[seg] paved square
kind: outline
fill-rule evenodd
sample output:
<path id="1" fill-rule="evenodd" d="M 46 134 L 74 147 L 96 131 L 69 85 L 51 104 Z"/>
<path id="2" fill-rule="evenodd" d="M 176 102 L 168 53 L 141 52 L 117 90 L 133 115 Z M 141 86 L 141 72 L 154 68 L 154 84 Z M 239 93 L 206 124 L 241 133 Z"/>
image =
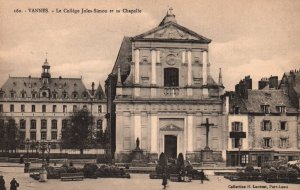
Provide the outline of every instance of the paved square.
<path id="1" fill-rule="evenodd" d="M 85 179 L 82 181 L 64 181 L 52 179 L 47 181 L 46 183 L 42 183 L 30 178 L 28 172 L 27 174 L 23 173 L 23 167 L 0 167 L 0 175 L 4 176 L 6 184 L 6 188 L 9 189 L 9 184 L 10 180 L 14 177 L 16 178 L 20 185 L 19 189 L 22 190 L 53 190 L 57 189 L 68 190 L 135 190 L 158 190 L 162 189 L 162 180 L 158 180 L 150 179 L 148 174 L 131 174 L 131 179 L 100 178 L 96 179 Z M 197 190 L 201 189 L 208 190 L 247 189 L 281 189 L 296 190 L 300 189 L 300 185 L 296 184 L 284 184 L 280 183 L 276 184 L 268 184 L 264 182 L 232 182 L 222 177 L 216 176 L 209 176 L 210 181 L 204 181 L 204 184 L 202 184 L 197 180 L 188 183 L 184 183 L 172 182 L 168 181 L 168 185 L 167 189 L 178 190 Z M 270 186 L 273 185 L 273 188 Z"/>

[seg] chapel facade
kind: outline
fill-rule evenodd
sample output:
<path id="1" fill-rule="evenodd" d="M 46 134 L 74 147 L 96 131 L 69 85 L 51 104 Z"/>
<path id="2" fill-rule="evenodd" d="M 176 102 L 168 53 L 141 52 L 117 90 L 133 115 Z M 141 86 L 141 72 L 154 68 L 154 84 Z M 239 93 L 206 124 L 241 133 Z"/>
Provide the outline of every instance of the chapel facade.
<path id="1" fill-rule="evenodd" d="M 165 152 L 168 157 L 176 158 L 179 153 L 183 153 L 186 158 L 193 161 L 201 161 L 201 151 L 207 146 L 214 151 L 224 155 L 227 145 L 226 120 L 223 103 L 220 97 L 223 93 L 222 75 L 220 70 L 218 83 L 212 78 L 210 69 L 209 52 L 209 45 L 211 40 L 192 31 L 178 24 L 173 13 L 169 11 L 158 26 L 148 32 L 132 37 L 124 37 L 113 69 L 106 81 L 106 91 L 108 103 L 107 122 L 112 134 L 112 152 L 115 156 L 116 161 L 127 162 L 133 149 L 140 148 L 151 161 L 157 159 L 160 153 Z M 208 140 L 208 146 L 206 142 L 206 129 L 202 124 L 208 120 L 211 125 L 209 129 Z M 222 160 L 221 156 L 217 159 Z M 136 146 L 139 141 L 139 147 Z"/>

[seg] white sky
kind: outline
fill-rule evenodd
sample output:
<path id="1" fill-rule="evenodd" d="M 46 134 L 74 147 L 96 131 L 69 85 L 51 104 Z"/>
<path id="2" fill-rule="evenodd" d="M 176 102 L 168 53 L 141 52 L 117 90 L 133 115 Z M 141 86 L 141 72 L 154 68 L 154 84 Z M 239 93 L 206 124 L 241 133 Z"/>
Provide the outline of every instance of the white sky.
<path id="1" fill-rule="evenodd" d="M 135 36 L 156 27 L 164 17 L 169 7 L 173 8 L 178 23 L 192 30 L 197 33 L 213 40 L 210 46 L 211 73 L 217 82 L 218 68 L 222 68 L 223 80 L 226 90 L 233 90 L 235 84 L 246 75 L 252 76 L 254 87 L 257 87 L 257 81 L 264 77 L 277 74 L 281 80 L 283 72 L 299 68 L 300 56 L 300 1 L 294 0 L 211 0 L 171 0 L 167 1 L 157 0 L 103 0 L 99 1 L 83 0 L 64 1 L 60 0 L 39 0 L 8 1 L 0 0 L 0 86 L 6 81 L 9 75 L 14 76 L 40 76 L 41 66 L 48 51 L 48 61 L 51 66 L 51 73 L 53 77 L 82 77 L 86 85 L 89 89 L 92 81 L 99 82 L 103 85 L 114 64 L 123 36 Z M 139 14 L 119 13 L 106 14 L 96 13 L 89 14 L 50 13 L 57 8 L 79 9 L 84 8 L 95 9 L 139 9 L 143 11 Z M 49 14 L 37 13 L 29 13 L 27 8 L 48 8 Z M 24 13 L 13 13 L 13 9 L 21 9 Z"/>

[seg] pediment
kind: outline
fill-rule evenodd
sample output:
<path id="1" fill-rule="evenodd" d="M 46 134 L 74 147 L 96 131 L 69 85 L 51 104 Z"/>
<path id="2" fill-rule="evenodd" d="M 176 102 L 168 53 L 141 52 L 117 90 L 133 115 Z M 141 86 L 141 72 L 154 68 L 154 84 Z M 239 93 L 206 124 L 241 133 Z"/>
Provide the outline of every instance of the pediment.
<path id="1" fill-rule="evenodd" d="M 145 39 L 143 40 L 152 39 L 158 39 L 179 40 L 188 40 L 199 41 L 199 40 L 206 43 L 209 43 L 211 40 L 200 35 L 186 28 L 175 23 L 172 23 L 171 21 L 171 23 L 155 28 L 154 29 L 142 34 L 135 37 L 133 38 L 136 39 Z"/>
<path id="2" fill-rule="evenodd" d="M 159 129 L 162 131 L 183 131 L 183 129 L 173 124 L 170 124 L 165 126 Z"/>

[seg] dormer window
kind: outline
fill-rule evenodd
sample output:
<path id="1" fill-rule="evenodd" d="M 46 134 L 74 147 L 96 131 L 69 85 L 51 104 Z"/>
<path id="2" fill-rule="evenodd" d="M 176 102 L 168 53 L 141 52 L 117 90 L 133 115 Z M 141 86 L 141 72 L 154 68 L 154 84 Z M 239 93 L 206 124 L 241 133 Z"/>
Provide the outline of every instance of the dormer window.
<path id="1" fill-rule="evenodd" d="M 2 90 L 0 93 L 0 98 L 4 98 L 4 92 Z"/>
<path id="2" fill-rule="evenodd" d="M 15 92 L 11 91 L 13 92 L 10 92 L 10 97 L 13 98 L 15 97 Z"/>
<path id="3" fill-rule="evenodd" d="M 282 105 L 280 106 L 276 106 L 276 111 L 280 113 L 286 113 L 286 106 Z"/>
<path id="4" fill-rule="evenodd" d="M 43 91 L 45 92 L 42 92 L 42 97 L 45 98 L 47 97 L 47 92 Z"/>
<path id="5" fill-rule="evenodd" d="M 87 91 L 83 92 L 83 97 L 86 98 L 87 98 L 87 92 L 85 92 Z"/>
<path id="6" fill-rule="evenodd" d="M 27 92 L 23 91 L 22 90 L 21 95 L 22 98 L 26 98 L 26 93 Z"/>
<path id="7" fill-rule="evenodd" d="M 32 98 L 37 98 L 37 93 L 36 92 L 32 92 Z"/>
<path id="8" fill-rule="evenodd" d="M 52 98 L 55 99 L 57 98 L 57 93 L 54 92 L 52 95 Z"/>
<path id="9" fill-rule="evenodd" d="M 63 99 L 64 98 L 67 98 L 67 92 L 64 91 L 62 94 Z"/>
<path id="10" fill-rule="evenodd" d="M 270 113 L 270 105 L 261 105 L 261 111 L 264 113 Z"/>
<path id="11" fill-rule="evenodd" d="M 238 106 L 234 106 L 234 114 L 240 114 L 240 107 Z"/>
<path id="12" fill-rule="evenodd" d="M 78 94 L 75 90 L 72 94 L 73 98 L 78 98 Z"/>

